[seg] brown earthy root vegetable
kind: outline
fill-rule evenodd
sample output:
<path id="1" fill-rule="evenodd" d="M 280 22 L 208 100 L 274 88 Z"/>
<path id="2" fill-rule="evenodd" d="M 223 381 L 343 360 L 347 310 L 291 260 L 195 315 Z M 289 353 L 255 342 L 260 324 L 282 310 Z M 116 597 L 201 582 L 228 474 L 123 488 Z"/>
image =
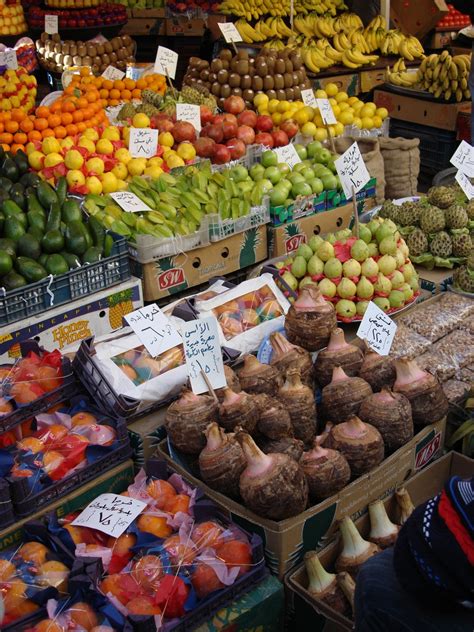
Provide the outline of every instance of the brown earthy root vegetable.
<path id="1" fill-rule="evenodd" d="M 343 591 L 339 585 L 335 574 L 327 572 L 322 565 L 315 551 L 308 551 L 304 556 L 304 560 L 306 571 L 308 578 L 308 585 L 307 590 L 311 596 L 323 602 L 341 614 L 347 614 L 350 612 L 349 603 Z"/>
<path id="2" fill-rule="evenodd" d="M 226 379 L 227 385 L 230 389 L 236 393 L 239 393 L 242 389 L 237 375 L 229 365 L 224 365 L 224 371 Z M 215 391 L 220 403 L 222 403 L 224 399 L 225 394 L 224 390 L 226 389 L 222 388 Z"/>
<path id="3" fill-rule="evenodd" d="M 272 440 L 278 440 L 287 437 L 293 437 L 294 433 L 290 415 L 285 406 L 278 400 L 267 395 L 261 395 L 258 400 L 259 416 L 257 427 L 259 433 L 265 437 Z"/>
<path id="4" fill-rule="evenodd" d="M 382 436 L 385 446 L 387 452 L 391 452 L 406 444 L 414 435 L 413 423 L 410 403 L 406 397 L 400 393 L 394 393 L 384 386 L 381 391 L 373 394 L 366 398 L 361 404 L 358 415 L 363 421 L 369 423 L 378 429 Z"/>
<path id="5" fill-rule="evenodd" d="M 285 382 L 278 392 L 278 397 L 284 405 L 289 413 L 291 420 L 295 437 L 301 440 L 307 445 L 311 445 L 316 433 L 316 406 L 313 391 L 307 386 L 302 383 L 299 371 L 296 367 L 288 369 Z"/>
<path id="6" fill-rule="evenodd" d="M 321 437 L 317 437 L 315 441 L 314 448 L 303 454 L 300 460 L 300 465 L 304 472 L 308 482 L 309 491 L 311 499 L 319 501 L 334 495 L 346 486 L 350 479 L 351 473 L 347 460 L 339 451 L 320 446 Z"/>
<path id="7" fill-rule="evenodd" d="M 396 377 L 396 373 L 393 359 L 388 356 L 382 356 L 373 351 L 368 348 L 365 354 L 361 368 L 358 375 L 368 382 L 374 392 L 380 391 L 383 386 L 387 386 L 392 388 Z"/>
<path id="8" fill-rule="evenodd" d="M 337 581 L 338 585 L 342 590 L 349 603 L 351 607 L 352 613 L 354 610 L 355 584 L 353 579 L 348 572 L 342 572 L 337 574 Z"/>
<path id="9" fill-rule="evenodd" d="M 294 366 L 300 369 L 301 378 L 303 383 L 312 388 L 314 380 L 314 375 L 313 362 L 310 353 L 301 347 L 294 345 L 290 342 L 280 332 L 275 332 L 270 336 L 270 340 L 273 351 L 271 361 L 271 365 L 278 369 L 282 376 L 285 377 L 287 369 Z"/>
<path id="10" fill-rule="evenodd" d="M 447 398 L 438 379 L 429 373 L 419 368 L 414 360 L 400 359 L 395 362 L 397 375 L 394 387 L 394 391 L 402 393 L 410 402 L 412 410 L 412 415 L 414 424 L 427 425 L 435 422 L 441 419 L 447 414 L 449 406 Z"/>
<path id="11" fill-rule="evenodd" d="M 258 394 L 265 393 L 269 395 L 274 395 L 282 383 L 282 377 L 278 370 L 274 367 L 270 365 L 260 363 L 254 355 L 247 355 L 244 359 L 244 366 L 238 372 L 239 381 L 243 390 L 250 394 Z"/>
<path id="12" fill-rule="evenodd" d="M 368 472 L 381 463 L 384 457 L 384 446 L 382 438 L 378 430 L 369 424 L 364 423 L 357 417 L 353 416 L 346 422 L 333 426 L 329 434 L 327 442 L 330 447 L 342 453 L 348 461 L 352 477 L 356 478 Z"/>
<path id="13" fill-rule="evenodd" d="M 325 419 L 337 424 L 343 422 L 351 416 L 358 414 L 359 409 L 364 399 L 373 393 L 370 386 L 366 381 L 359 377 L 349 377 L 341 367 L 334 367 L 331 382 L 322 389 L 322 405 L 323 409 L 322 413 Z"/>
<path id="14" fill-rule="evenodd" d="M 367 541 L 363 539 L 352 520 L 348 517 L 344 517 L 339 526 L 343 544 L 343 549 L 336 561 L 335 568 L 337 572 L 348 572 L 355 580 L 361 565 L 368 559 L 381 551 L 380 548 L 375 544 Z"/>
<path id="15" fill-rule="evenodd" d="M 406 522 L 414 510 L 415 508 L 413 504 L 410 496 L 407 490 L 403 487 L 395 491 L 395 498 L 398 506 L 399 514 L 399 522 L 402 526 Z"/>
<path id="16" fill-rule="evenodd" d="M 234 497 L 239 496 L 239 482 L 240 476 L 246 465 L 246 461 L 241 446 L 236 440 L 234 436 L 226 435 L 222 428 L 219 427 L 217 423 L 210 423 L 206 430 L 207 444 L 201 452 L 199 456 L 199 466 L 202 479 L 212 488 L 224 494 Z"/>
<path id="17" fill-rule="evenodd" d="M 372 503 L 368 506 L 371 528 L 368 539 L 377 545 L 382 549 L 387 548 L 393 545 L 397 539 L 400 527 L 391 522 L 386 512 L 384 504 L 381 500 L 379 500 Z"/>
<path id="18" fill-rule="evenodd" d="M 289 309 L 285 319 L 285 328 L 289 341 L 311 351 L 316 351 L 327 346 L 331 332 L 337 325 L 336 313 L 333 305 L 325 300 L 319 290 L 305 286 L 301 291 L 299 296 Z"/>
<path id="19" fill-rule="evenodd" d="M 243 391 L 239 393 L 233 392 L 230 388 L 226 388 L 224 394 L 224 399 L 219 409 L 220 425 L 224 427 L 227 431 L 231 431 L 238 426 L 252 434 L 256 428 L 258 417 L 255 404 L 252 397 Z"/>
<path id="20" fill-rule="evenodd" d="M 246 506 L 257 515 L 274 520 L 283 520 L 299 514 L 305 510 L 308 500 L 308 489 L 306 479 L 299 465 L 292 458 L 282 454 L 265 454 L 257 446 L 249 435 L 245 433 L 238 433 L 237 438 L 241 445 L 247 461 L 247 466 L 240 478 L 240 492 Z"/>
<path id="21" fill-rule="evenodd" d="M 334 367 L 340 366 L 348 376 L 353 377 L 358 375 L 364 358 L 362 350 L 357 346 L 347 343 L 342 329 L 336 328 L 331 333 L 330 339 L 327 348 L 319 352 L 314 365 L 315 375 L 320 386 L 323 387 L 330 383 Z"/>
<path id="22" fill-rule="evenodd" d="M 285 437 L 277 440 L 270 440 L 263 438 L 259 440 L 259 445 L 265 454 L 278 453 L 284 454 L 299 462 L 304 451 L 304 445 L 302 441 L 291 437 Z"/>
<path id="23" fill-rule="evenodd" d="M 206 444 L 205 434 L 204 433 L 209 423 L 218 419 L 218 405 L 212 397 L 207 395 L 196 395 L 191 391 L 187 390 L 183 392 L 180 398 L 171 404 L 166 412 L 165 421 L 166 430 L 171 441 L 179 450 L 188 454 L 199 454 Z"/>

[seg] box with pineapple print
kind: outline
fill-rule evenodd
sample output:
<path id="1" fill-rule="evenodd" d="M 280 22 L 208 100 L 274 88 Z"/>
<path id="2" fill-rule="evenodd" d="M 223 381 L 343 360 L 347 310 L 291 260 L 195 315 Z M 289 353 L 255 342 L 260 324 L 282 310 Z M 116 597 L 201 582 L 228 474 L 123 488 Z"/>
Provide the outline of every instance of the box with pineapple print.
<path id="1" fill-rule="evenodd" d="M 279 226 L 285 223 L 315 214 L 326 210 L 326 193 L 325 191 L 320 194 L 302 197 L 297 198 L 294 202 L 288 205 L 274 206 L 270 206 L 270 218 L 272 226 Z"/>
<path id="2" fill-rule="evenodd" d="M 41 314 L 34 315 L 27 319 L 3 327 L 0 336 L 0 362 L 5 362 L 20 356 L 20 342 L 29 339 L 34 339 L 47 349 L 58 349 L 63 353 L 73 352 L 77 350 L 82 340 L 93 335 L 97 337 L 105 335 L 122 327 L 122 320 L 123 316 L 136 309 L 143 306 L 142 285 L 140 280 L 133 277 L 120 285 L 58 307 Z"/>

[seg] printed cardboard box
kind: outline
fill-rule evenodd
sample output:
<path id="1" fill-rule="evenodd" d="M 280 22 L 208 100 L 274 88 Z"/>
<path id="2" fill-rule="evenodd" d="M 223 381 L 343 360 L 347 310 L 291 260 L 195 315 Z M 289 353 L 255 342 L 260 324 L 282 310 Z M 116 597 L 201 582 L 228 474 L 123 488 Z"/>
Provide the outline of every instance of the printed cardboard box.
<path id="1" fill-rule="evenodd" d="M 314 89 L 323 89 L 329 83 L 335 83 L 340 91 L 344 91 L 350 96 L 356 96 L 361 92 L 359 78 L 359 73 L 352 73 L 350 74 L 333 75 L 323 78 L 311 79 L 312 83 Z"/>
<path id="2" fill-rule="evenodd" d="M 445 0 L 391 0 L 390 5 L 390 16 L 396 27 L 407 34 L 411 34 L 421 38 L 437 25 L 440 20 L 447 14 L 449 10 Z"/>
<path id="3" fill-rule="evenodd" d="M 164 430 L 165 415 L 168 408 L 168 404 L 160 408 L 130 424 L 127 428 L 133 453 L 132 457 L 137 470 L 144 466 L 147 460 L 152 456 L 160 442 L 166 434 Z"/>
<path id="4" fill-rule="evenodd" d="M 453 280 L 453 270 L 444 268 L 436 268 L 432 270 L 428 270 L 422 266 L 415 265 L 415 268 L 420 278 L 420 285 L 423 290 L 427 290 L 433 295 L 446 291 Z"/>
<path id="5" fill-rule="evenodd" d="M 187 464 L 179 462 L 170 456 L 167 440 L 160 443 L 157 453 L 160 458 L 165 458 L 172 468 L 194 484 L 200 486 L 215 502 L 228 511 L 233 520 L 248 530 L 256 532 L 263 538 L 267 563 L 274 574 L 281 578 L 288 571 L 301 561 L 305 551 L 320 547 L 323 539 L 327 542 L 335 533 L 337 521 L 346 515 L 356 518 L 366 511 L 367 505 L 378 498 L 384 498 L 391 494 L 399 485 L 440 455 L 444 441 L 446 418 L 434 424 L 425 427 L 409 442 L 386 459 L 372 471 L 349 484 L 338 494 L 329 498 L 294 517 L 279 522 L 262 518 L 247 509 L 242 505 L 213 490 L 188 471 Z"/>
<path id="6" fill-rule="evenodd" d="M 283 205 L 274 207 L 270 206 L 270 214 L 271 224 L 274 226 L 278 226 L 290 221 L 294 221 L 326 210 L 326 192 L 324 192 L 319 195 L 313 196 L 300 197 L 293 203 L 287 206 Z"/>

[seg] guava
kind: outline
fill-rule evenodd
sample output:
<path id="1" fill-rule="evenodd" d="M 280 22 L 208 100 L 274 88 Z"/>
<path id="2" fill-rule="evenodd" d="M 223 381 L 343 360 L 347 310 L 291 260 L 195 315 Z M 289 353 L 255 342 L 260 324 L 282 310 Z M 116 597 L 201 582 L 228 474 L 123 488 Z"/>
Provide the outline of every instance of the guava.
<path id="1" fill-rule="evenodd" d="M 341 262 L 337 258 L 333 257 L 326 262 L 324 266 L 324 272 L 325 276 L 331 279 L 340 277 L 342 274 L 342 269 L 343 267 Z"/>
<path id="2" fill-rule="evenodd" d="M 334 257 L 334 248 L 332 244 L 328 241 L 324 241 L 318 248 L 317 252 L 317 256 L 324 262 L 325 262 Z"/>
<path id="3" fill-rule="evenodd" d="M 379 250 L 382 255 L 386 255 L 386 254 L 390 255 L 395 256 L 397 252 L 397 243 L 393 235 L 384 238 L 379 244 Z"/>
<path id="4" fill-rule="evenodd" d="M 330 279 L 324 278 L 318 283 L 318 288 L 323 295 L 329 298 L 333 298 L 336 294 L 337 290 L 337 286 Z"/>
<path id="5" fill-rule="evenodd" d="M 369 304 L 369 301 L 358 301 L 356 305 L 356 311 L 357 315 L 362 316 L 364 316 Z"/>
<path id="6" fill-rule="evenodd" d="M 375 292 L 383 294 L 389 294 L 392 288 L 391 281 L 385 276 L 381 273 L 379 273 L 376 283 L 374 285 Z"/>
<path id="7" fill-rule="evenodd" d="M 310 239 L 309 240 L 308 244 L 311 248 L 314 254 L 315 253 L 316 253 L 319 247 L 323 242 L 324 244 L 324 239 L 319 235 L 312 235 Z"/>
<path id="8" fill-rule="evenodd" d="M 309 261 L 313 255 L 313 251 L 309 245 L 305 243 L 302 243 L 299 247 L 296 252 L 296 255 L 301 256 L 307 261 Z"/>
<path id="9" fill-rule="evenodd" d="M 377 262 L 381 273 L 388 276 L 393 273 L 396 268 L 396 259 L 390 255 L 384 255 Z"/>
<path id="10" fill-rule="evenodd" d="M 388 312 L 390 308 L 390 303 L 388 299 L 383 297 L 376 297 L 373 302 L 382 310 L 385 312 Z"/>
<path id="11" fill-rule="evenodd" d="M 395 270 L 392 275 L 390 279 L 390 280 L 392 284 L 392 289 L 395 290 L 399 289 L 405 282 L 404 275 L 399 270 Z"/>
<path id="12" fill-rule="evenodd" d="M 392 290 L 390 293 L 389 298 L 390 306 L 393 308 L 399 308 L 403 306 L 405 302 L 405 296 L 403 291 L 397 290 Z"/>
<path id="13" fill-rule="evenodd" d="M 370 257 L 364 261 L 361 266 L 361 274 L 367 277 L 372 277 L 376 276 L 379 272 L 379 267 L 376 261 L 371 257 Z"/>
<path id="14" fill-rule="evenodd" d="M 368 258 L 369 254 L 368 245 L 361 239 L 357 239 L 354 243 L 351 248 L 351 256 L 358 261 L 361 262 Z"/>
<path id="15" fill-rule="evenodd" d="M 353 301 L 342 299 L 337 302 L 335 308 L 338 315 L 344 318 L 353 318 L 356 314 L 356 305 Z"/>
<path id="16" fill-rule="evenodd" d="M 306 274 L 307 267 L 306 260 L 303 256 L 297 255 L 294 260 L 291 266 L 291 271 L 292 275 L 298 279 L 304 277 Z"/>
<path id="17" fill-rule="evenodd" d="M 344 277 L 341 280 L 337 287 L 337 294 L 342 298 L 347 299 L 356 295 L 357 287 L 355 283 L 349 279 Z"/>
<path id="18" fill-rule="evenodd" d="M 357 285 L 357 297 L 363 299 L 369 299 L 373 296 L 374 292 L 374 286 L 366 277 L 362 276 Z"/>
<path id="19" fill-rule="evenodd" d="M 348 277 L 359 277 L 361 274 L 361 265 L 356 259 L 350 259 L 343 263 L 342 272 L 343 276 Z"/>
<path id="20" fill-rule="evenodd" d="M 290 272 L 286 271 L 281 277 L 290 288 L 294 291 L 296 291 L 298 287 L 298 281 Z"/>
<path id="21" fill-rule="evenodd" d="M 322 274 L 324 269 L 324 263 L 317 255 L 313 255 L 307 263 L 307 271 L 309 275 L 313 276 Z"/>

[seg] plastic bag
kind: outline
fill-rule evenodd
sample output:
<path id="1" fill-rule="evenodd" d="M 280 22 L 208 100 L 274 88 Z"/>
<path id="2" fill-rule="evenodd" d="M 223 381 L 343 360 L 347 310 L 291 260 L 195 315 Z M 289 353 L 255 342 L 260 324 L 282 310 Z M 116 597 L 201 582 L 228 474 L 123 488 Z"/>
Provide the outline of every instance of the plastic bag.
<path id="1" fill-rule="evenodd" d="M 474 301 L 452 293 L 448 292 L 440 296 L 438 300 L 431 302 L 423 303 L 399 318 L 397 322 L 402 324 L 424 337 L 431 342 L 434 342 L 452 331 L 462 323 L 463 319 L 474 313 Z"/>
<path id="2" fill-rule="evenodd" d="M 455 379 L 451 379 L 442 384 L 444 392 L 450 404 L 461 404 L 469 391 L 470 387 L 468 383 Z"/>
<path id="3" fill-rule="evenodd" d="M 397 358 L 405 357 L 411 359 L 417 357 L 429 348 L 431 344 L 430 341 L 411 330 L 406 326 L 397 322 L 397 328 L 390 352 L 390 356 Z"/>

